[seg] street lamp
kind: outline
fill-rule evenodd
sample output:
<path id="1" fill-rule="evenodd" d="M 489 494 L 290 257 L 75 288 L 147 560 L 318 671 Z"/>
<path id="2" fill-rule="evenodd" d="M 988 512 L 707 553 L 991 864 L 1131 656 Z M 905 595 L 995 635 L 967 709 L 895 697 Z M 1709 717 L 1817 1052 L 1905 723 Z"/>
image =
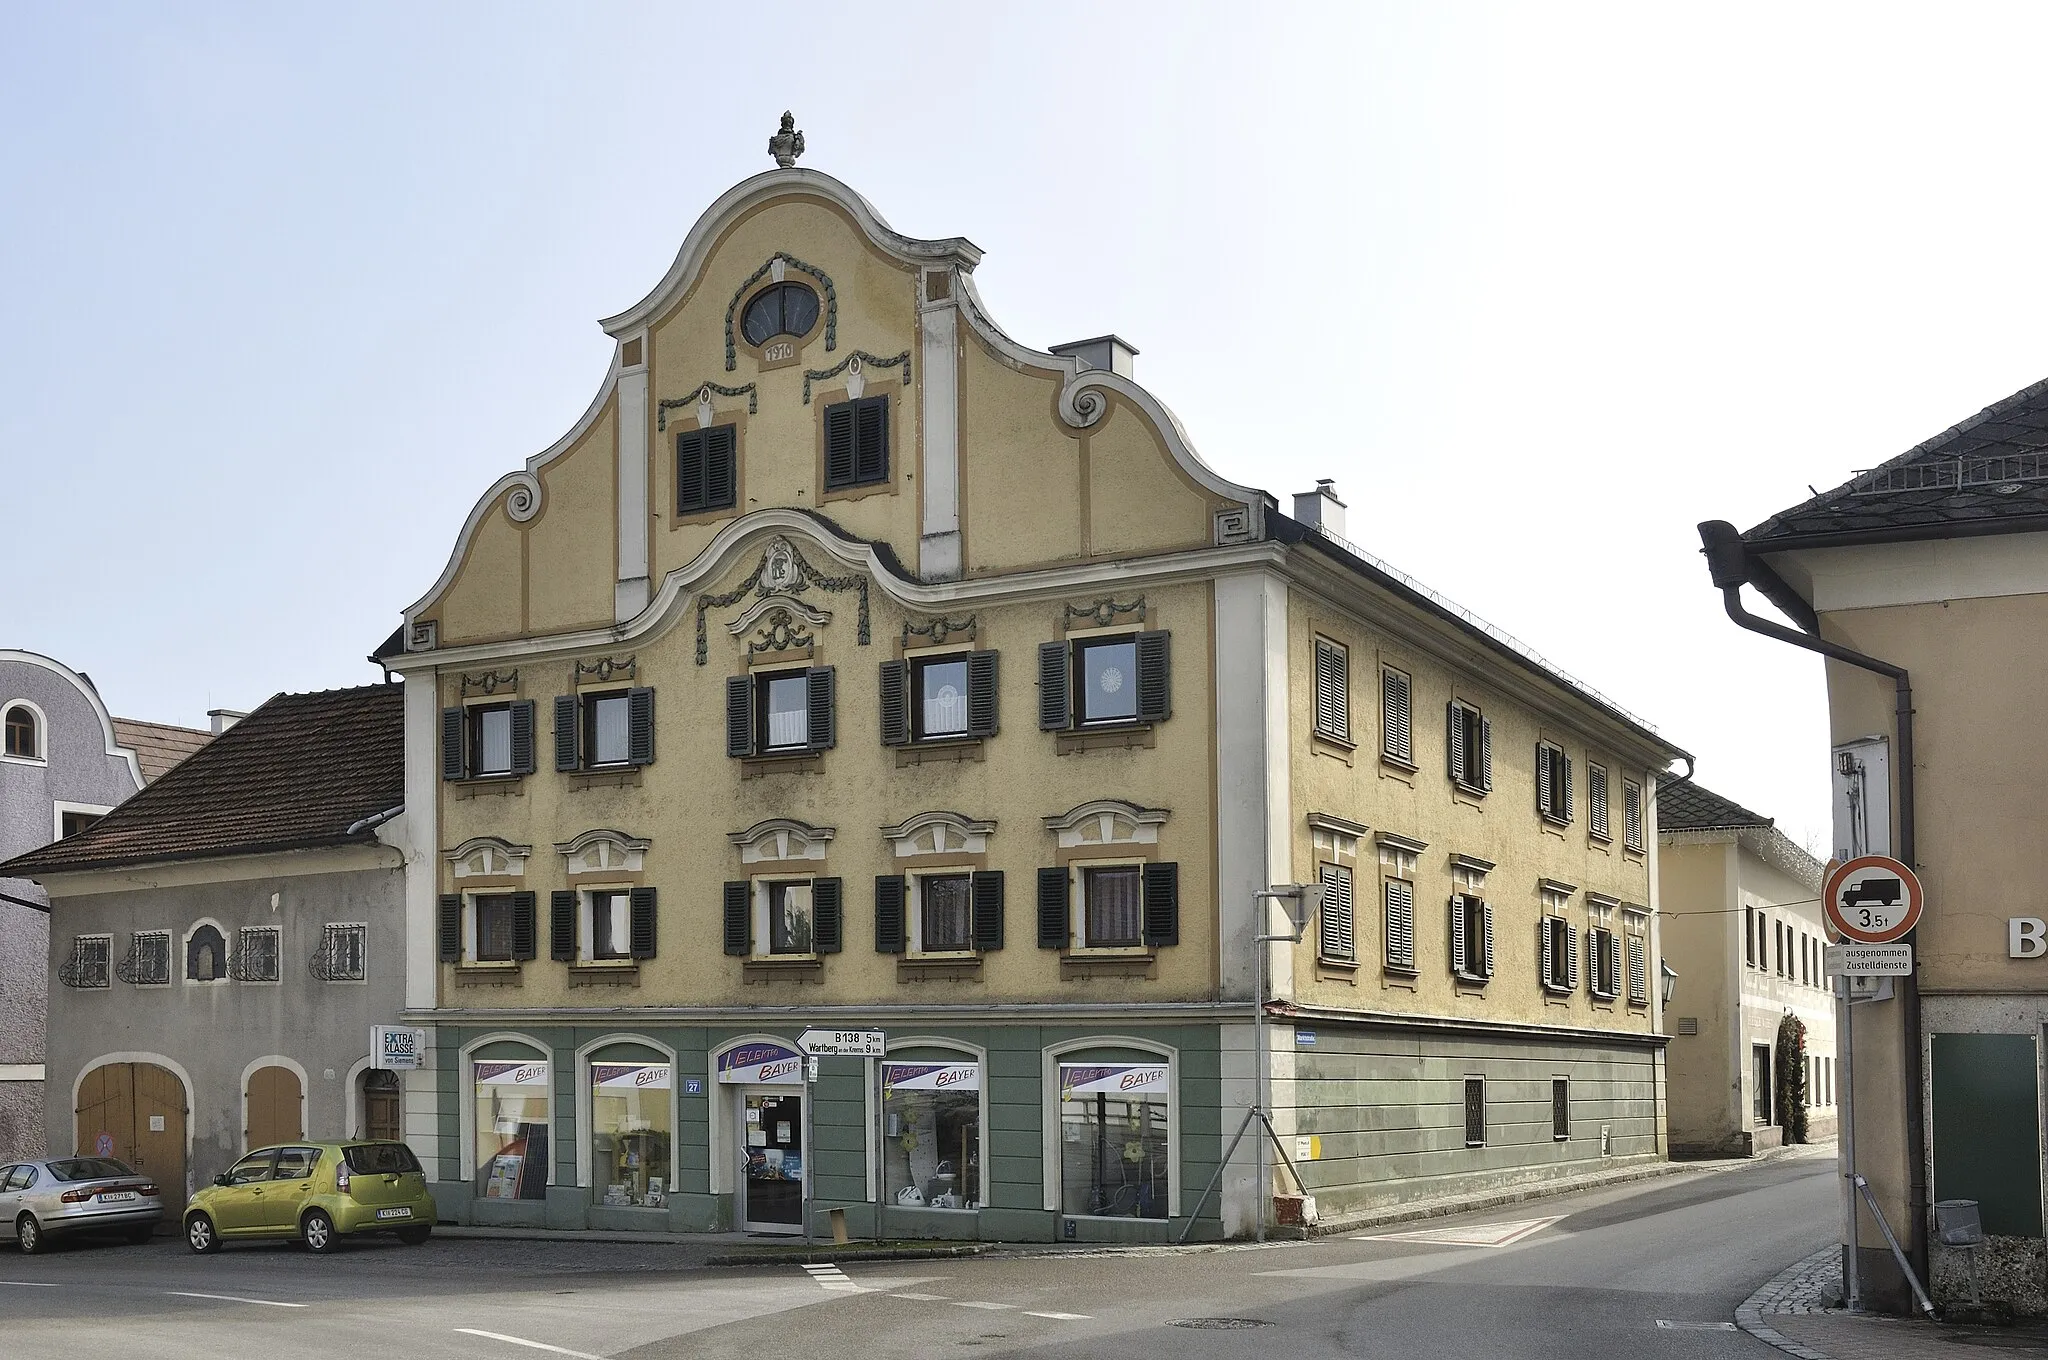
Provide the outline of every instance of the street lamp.
<path id="1" fill-rule="evenodd" d="M 1662 1003 L 1669 1005 L 1673 1000 L 1679 974 L 1669 965 L 1668 961 L 1660 958 L 1661 990 Z"/>

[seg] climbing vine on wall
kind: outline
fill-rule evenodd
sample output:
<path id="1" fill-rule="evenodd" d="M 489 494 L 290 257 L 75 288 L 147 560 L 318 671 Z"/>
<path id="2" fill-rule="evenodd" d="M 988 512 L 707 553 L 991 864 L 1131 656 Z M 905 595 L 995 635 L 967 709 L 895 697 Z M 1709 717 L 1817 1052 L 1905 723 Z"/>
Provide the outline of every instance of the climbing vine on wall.
<path id="1" fill-rule="evenodd" d="M 1803 1022 L 1788 1012 L 1780 1023 L 1776 1044 L 1775 1104 L 1786 1144 L 1802 1144 L 1808 1141 L 1807 1096 L 1807 1030 Z"/>

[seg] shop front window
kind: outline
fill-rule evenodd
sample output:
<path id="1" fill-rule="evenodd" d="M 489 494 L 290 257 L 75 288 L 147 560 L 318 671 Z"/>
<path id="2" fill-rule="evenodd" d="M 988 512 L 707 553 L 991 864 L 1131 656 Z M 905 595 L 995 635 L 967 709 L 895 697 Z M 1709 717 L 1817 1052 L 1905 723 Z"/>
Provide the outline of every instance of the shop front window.
<path id="1" fill-rule="evenodd" d="M 481 1198 L 544 1200 L 548 1177 L 549 1139 L 548 1109 L 549 1065 L 544 1061 L 477 1061 L 473 1064 L 475 1113 L 476 1191 Z"/>
<path id="2" fill-rule="evenodd" d="M 1168 1066 L 1163 1060 L 1151 1063 L 1060 1064 L 1061 1094 L 1059 1171 L 1061 1211 L 1067 1215 L 1167 1219 L 1169 1210 L 1171 1090 Z"/>
<path id="3" fill-rule="evenodd" d="M 663 1208 L 672 1182 L 670 1097 L 673 1067 L 665 1063 L 592 1062 L 591 1067 L 591 1172 L 593 1188 L 600 1192 L 603 1205 Z"/>
<path id="4" fill-rule="evenodd" d="M 976 1062 L 890 1062 L 883 1065 L 883 1160 L 887 1201 L 897 1205 L 949 1209 L 978 1209 L 981 1205 L 981 1068 Z"/>

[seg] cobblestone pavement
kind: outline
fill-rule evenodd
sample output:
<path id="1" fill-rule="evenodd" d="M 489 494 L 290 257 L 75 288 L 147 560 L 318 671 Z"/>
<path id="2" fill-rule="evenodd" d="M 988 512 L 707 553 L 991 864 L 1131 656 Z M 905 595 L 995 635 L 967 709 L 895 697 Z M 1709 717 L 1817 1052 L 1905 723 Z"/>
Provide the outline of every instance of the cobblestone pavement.
<path id="1" fill-rule="evenodd" d="M 1991 1349 L 2018 1354 L 2048 1355 L 2048 1329 L 2036 1326 L 2007 1328 L 1970 1326 L 1843 1312 L 1839 1245 L 1832 1244 L 1782 1271 L 1737 1310 L 1736 1322 L 1744 1331 L 1800 1360 L 1972 1360 Z"/>

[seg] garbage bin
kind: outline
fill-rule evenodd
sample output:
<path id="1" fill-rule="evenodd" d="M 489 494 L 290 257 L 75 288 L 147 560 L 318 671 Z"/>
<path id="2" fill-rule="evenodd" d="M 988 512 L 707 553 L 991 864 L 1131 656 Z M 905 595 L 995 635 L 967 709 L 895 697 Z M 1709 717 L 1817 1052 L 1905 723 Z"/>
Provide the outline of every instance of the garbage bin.
<path id="1" fill-rule="evenodd" d="M 1974 1247 L 1984 1245 L 1984 1236 L 1981 1224 L 1980 1205 L 1978 1201 L 1965 1199 L 1952 1199 L 1935 1202 L 1934 1206 L 1938 1238 L 1943 1245 L 1955 1247 Z"/>

